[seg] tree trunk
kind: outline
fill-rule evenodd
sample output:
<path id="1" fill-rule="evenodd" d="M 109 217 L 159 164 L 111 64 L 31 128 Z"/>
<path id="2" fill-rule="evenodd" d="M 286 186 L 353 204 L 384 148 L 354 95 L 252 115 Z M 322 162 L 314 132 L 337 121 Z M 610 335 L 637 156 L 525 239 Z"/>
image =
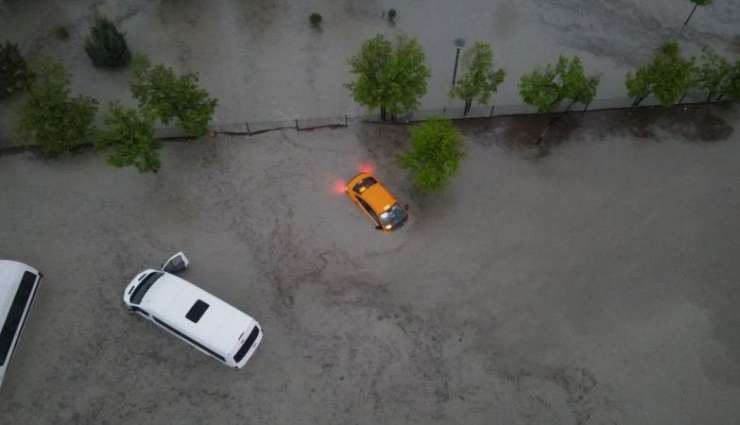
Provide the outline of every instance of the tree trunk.
<path id="1" fill-rule="evenodd" d="M 467 115 L 470 111 L 472 103 L 472 100 L 466 100 L 465 103 L 463 116 L 467 116 Z"/>
<path id="2" fill-rule="evenodd" d="M 698 6 L 698 4 L 695 4 L 690 14 L 687 18 L 682 27 L 682 29 L 686 26 L 692 17 L 696 10 Z"/>
<path id="3" fill-rule="evenodd" d="M 576 102 L 574 99 L 563 112 L 558 114 L 549 121 L 547 125 L 541 133 L 535 145 L 540 145 L 551 126 L 555 124 L 558 121 L 566 114 L 570 111 L 572 107 Z"/>
<path id="4" fill-rule="evenodd" d="M 633 102 L 632 106 L 635 107 L 639 106 L 639 104 L 648 96 L 646 95 L 641 97 L 636 97 L 634 101 Z"/>
<path id="5" fill-rule="evenodd" d="M 385 106 L 381 106 L 380 109 L 380 113 L 381 121 L 385 122 L 386 120 L 386 108 Z"/>
<path id="6" fill-rule="evenodd" d="M 724 96 L 724 94 L 721 94 L 715 98 L 715 102 L 719 102 Z"/>
<path id="7" fill-rule="evenodd" d="M 686 96 L 686 93 L 684 93 L 680 98 L 677 103 L 679 105 L 681 104 Z"/>

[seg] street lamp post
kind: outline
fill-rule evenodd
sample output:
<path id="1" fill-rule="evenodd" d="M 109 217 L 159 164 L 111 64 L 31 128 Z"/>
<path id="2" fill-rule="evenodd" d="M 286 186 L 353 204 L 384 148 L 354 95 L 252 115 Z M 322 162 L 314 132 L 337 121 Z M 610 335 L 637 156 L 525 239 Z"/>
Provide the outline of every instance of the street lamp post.
<path id="1" fill-rule="evenodd" d="M 457 38 L 453 41 L 456 47 L 456 51 L 454 67 L 453 72 L 452 85 L 454 86 L 456 81 L 456 77 L 459 59 L 460 52 L 461 50 L 465 45 L 465 39 L 463 38 Z"/>

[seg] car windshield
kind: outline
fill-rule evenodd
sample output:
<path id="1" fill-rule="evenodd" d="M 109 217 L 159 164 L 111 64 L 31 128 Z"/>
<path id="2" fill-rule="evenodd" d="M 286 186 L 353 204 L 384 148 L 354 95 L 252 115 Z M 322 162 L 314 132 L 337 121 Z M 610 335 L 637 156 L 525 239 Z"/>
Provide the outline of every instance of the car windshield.
<path id="1" fill-rule="evenodd" d="M 393 228 L 400 224 L 404 222 L 407 216 L 406 212 L 401 206 L 396 203 L 391 208 L 384 212 L 380 214 L 381 225 L 387 229 Z"/>
<path id="2" fill-rule="evenodd" d="M 143 298 L 148 291 L 152 286 L 163 274 L 162 272 L 153 272 L 146 276 L 139 284 L 136 288 L 131 297 L 131 304 L 140 304 Z"/>

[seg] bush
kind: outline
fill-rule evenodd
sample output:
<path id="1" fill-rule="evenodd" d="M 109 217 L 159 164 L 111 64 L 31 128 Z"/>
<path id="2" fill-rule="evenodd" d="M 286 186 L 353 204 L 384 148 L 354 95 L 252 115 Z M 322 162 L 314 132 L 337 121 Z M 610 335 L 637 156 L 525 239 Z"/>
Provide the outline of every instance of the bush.
<path id="1" fill-rule="evenodd" d="M 85 50 L 92 61 L 95 67 L 110 69 L 118 69 L 127 66 L 131 60 L 131 54 L 128 48 L 123 34 L 118 31 L 113 23 L 105 18 L 97 18 L 95 23 L 91 29 L 89 35 L 85 41 Z"/>
<path id="2" fill-rule="evenodd" d="M 92 98 L 81 96 L 71 97 L 69 91 L 69 79 L 62 65 L 55 62 L 47 61 L 42 63 L 38 66 L 36 77 L 30 86 L 30 98 L 21 106 L 19 126 L 18 130 L 21 136 L 36 142 L 40 147 L 43 153 L 52 156 L 77 150 L 93 134 L 93 122 L 97 108 L 97 102 Z"/>
<path id="3" fill-rule="evenodd" d="M 208 123 L 212 118 L 218 100 L 210 98 L 208 92 L 198 86 L 198 78 L 196 74 L 186 74 L 177 76 L 171 68 L 160 65 L 151 66 L 147 58 L 141 56 L 134 59 L 134 71 L 130 86 L 133 96 L 138 102 L 140 108 L 155 117 L 160 119 L 163 123 L 168 124 L 175 119 L 179 128 L 183 129 L 188 135 L 196 137 L 204 135 L 208 129 Z"/>
<path id="4" fill-rule="evenodd" d="M 450 178 L 455 174 L 464 155 L 462 137 L 449 119 L 434 119 L 412 127 L 411 132 L 411 149 L 400 158 L 400 166 L 411 171 L 413 181 L 416 187 L 423 192 L 432 192 L 441 190 L 446 186 Z"/>
<path id="5" fill-rule="evenodd" d="M 32 74 L 28 68 L 26 62 L 20 53 L 17 45 L 6 41 L 4 45 L 0 46 L 0 99 L 6 98 L 19 91 L 25 90 L 31 82 L 32 78 Z"/>
<path id="6" fill-rule="evenodd" d="M 318 13 L 312 13 L 309 18 L 311 26 L 315 28 L 319 28 L 321 24 L 322 20 L 322 16 Z"/>
<path id="7" fill-rule="evenodd" d="M 98 137 L 95 145 L 98 152 L 112 151 L 107 158 L 107 162 L 115 167 L 134 166 L 141 172 L 157 172 L 161 164 L 158 151 L 162 143 L 154 137 L 154 117 L 140 112 L 136 109 L 124 107 L 114 102 L 104 120 L 106 128 L 98 133 Z"/>

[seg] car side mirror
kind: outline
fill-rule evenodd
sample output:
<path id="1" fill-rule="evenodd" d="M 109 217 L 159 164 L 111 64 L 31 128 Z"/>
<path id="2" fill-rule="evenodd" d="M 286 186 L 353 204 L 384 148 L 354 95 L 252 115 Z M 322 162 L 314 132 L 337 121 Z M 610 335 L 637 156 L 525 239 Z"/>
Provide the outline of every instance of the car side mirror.
<path id="1" fill-rule="evenodd" d="M 182 251 L 181 251 L 171 257 L 161 266 L 161 270 L 166 272 L 175 274 L 185 270 L 189 267 L 190 262 Z"/>

